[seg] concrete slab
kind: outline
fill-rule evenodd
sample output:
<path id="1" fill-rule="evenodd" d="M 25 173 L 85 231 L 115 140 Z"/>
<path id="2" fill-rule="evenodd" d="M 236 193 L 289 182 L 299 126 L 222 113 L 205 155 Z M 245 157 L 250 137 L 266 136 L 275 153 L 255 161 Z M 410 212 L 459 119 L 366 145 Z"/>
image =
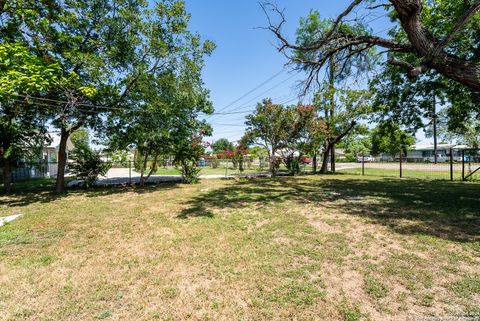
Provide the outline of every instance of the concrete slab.
<path id="1" fill-rule="evenodd" d="M 22 216 L 21 214 L 15 214 L 17 215 L 12 215 L 4 217 L 0 217 L 0 226 L 4 225 L 6 223 L 13 221 L 18 218 Z"/>

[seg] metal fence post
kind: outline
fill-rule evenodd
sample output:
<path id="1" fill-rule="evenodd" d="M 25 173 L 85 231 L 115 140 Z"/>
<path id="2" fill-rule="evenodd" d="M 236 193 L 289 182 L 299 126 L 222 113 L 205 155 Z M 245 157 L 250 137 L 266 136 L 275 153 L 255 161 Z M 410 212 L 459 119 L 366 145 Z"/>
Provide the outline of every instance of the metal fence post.
<path id="1" fill-rule="evenodd" d="M 132 178 L 131 174 L 132 168 L 132 162 L 130 159 L 129 164 L 129 185 L 132 185 Z"/>
<path id="2" fill-rule="evenodd" d="M 451 146 L 450 149 L 450 180 L 452 181 L 454 180 L 453 171 L 453 150 Z"/>
<path id="3" fill-rule="evenodd" d="M 401 179 L 403 175 L 402 170 L 402 151 L 400 151 L 400 177 Z"/>
<path id="4" fill-rule="evenodd" d="M 462 181 L 466 180 L 465 179 L 465 150 L 462 150 Z"/>
<path id="5" fill-rule="evenodd" d="M 362 176 L 366 175 L 365 174 L 365 158 L 363 154 L 362 155 Z"/>

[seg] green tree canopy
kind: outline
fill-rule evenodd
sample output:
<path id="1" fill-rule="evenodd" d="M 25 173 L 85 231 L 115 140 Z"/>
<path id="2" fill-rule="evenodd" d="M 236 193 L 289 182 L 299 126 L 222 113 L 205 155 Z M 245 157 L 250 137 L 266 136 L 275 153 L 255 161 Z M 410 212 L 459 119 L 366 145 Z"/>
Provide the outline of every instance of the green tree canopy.
<path id="1" fill-rule="evenodd" d="M 378 125 L 372 132 L 371 137 L 372 149 L 371 151 L 373 155 L 377 155 L 384 153 L 394 156 L 400 153 L 400 152 L 406 155 L 408 150 L 415 144 L 415 137 L 407 132 L 401 129 L 399 125 L 395 123 L 391 122 L 386 122 Z"/>
<path id="2" fill-rule="evenodd" d="M 214 154 L 220 154 L 224 153 L 225 150 L 233 150 L 234 148 L 234 144 L 227 139 L 225 138 L 221 138 L 211 144 L 213 145 L 211 146 Z"/>
<path id="3" fill-rule="evenodd" d="M 161 74 L 170 72 L 179 78 L 187 78 L 200 73 L 204 54 L 212 51 L 214 46 L 210 41 L 200 41 L 199 36 L 190 32 L 188 26 L 190 16 L 186 11 L 184 2 L 175 0 L 160 0 L 152 4 L 147 1 L 81 0 L 57 2 L 25 0 L 26 1 L 8 1 L 0 6 L 0 14 L 4 25 L 0 30 L 4 39 L 17 42 L 28 48 L 39 58 L 60 63 L 64 74 L 69 76 L 68 81 L 44 94 L 49 99 L 51 121 L 61 132 L 59 159 L 59 169 L 56 188 L 60 193 L 64 187 L 64 170 L 66 162 L 66 142 L 69 136 L 81 127 L 100 128 L 109 114 L 138 108 L 139 102 L 130 98 L 140 83 L 146 84 L 146 74 L 156 78 Z M 184 68 L 178 66 L 189 66 Z"/>
<path id="4" fill-rule="evenodd" d="M 59 64 L 51 61 L 47 62 L 31 53 L 28 48 L 19 43 L 0 42 L 0 165 L 3 169 L 4 187 L 5 192 L 9 192 L 11 188 L 11 169 L 23 161 L 34 160 L 39 160 L 41 147 L 46 143 L 46 124 L 48 112 L 43 107 L 32 103 L 29 97 L 35 95 L 40 95 L 68 81 L 68 77 L 64 77 L 63 72 Z"/>
<path id="5" fill-rule="evenodd" d="M 249 143 L 254 143 L 263 147 L 267 150 L 270 162 L 270 170 L 273 176 L 275 175 L 277 166 L 277 152 L 283 147 L 283 143 L 289 138 L 287 129 L 292 125 L 284 106 L 278 104 L 274 104 L 271 99 L 266 99 L 261 103 L 257 104 L 255 111 L 246 117 L 247 132 L 244 139 L 249 141 Z"/>

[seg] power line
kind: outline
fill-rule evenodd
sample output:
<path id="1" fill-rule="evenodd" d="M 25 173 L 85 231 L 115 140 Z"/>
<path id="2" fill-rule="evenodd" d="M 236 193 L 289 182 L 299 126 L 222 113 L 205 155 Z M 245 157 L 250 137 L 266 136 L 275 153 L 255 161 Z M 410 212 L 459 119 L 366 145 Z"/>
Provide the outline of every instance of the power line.
<path id="1" fill-rule="evenodd" d="M 246 125 L 234 124 L 230 124 L 214 123 L 210 123 L 211 125 L 224 126 L 240 127 L 244 127 Z"/>
<path id="2" fill-rule="evenodd" d="M 240 133 L 244 131 L 244 129 L 236 129 L 238 130 L 226 131 L 219 131 L 220 134 L 219 135 L 230 134 L 236 133 Z M 218 135 L 215 131 L 213 131 L 213 135 L 214 134 Z"/>
<path id="3" fill-rule="evenodd" d="M 13 99 L 10 100 L 18 103 L 25 104 L 25 103 L 38 106 L 49 107 L 50 109 L 51 110 L 58 111 L 58 107 L 62 107 L 61 106 L 49 104 L 50 103 L 44 103 L 32 101 L 27 102 L 23 100 Z M 76 111 L 80 111 L 88 113 L 100 113 L 103 111 L 95 110 L 91 110 L 74 107 Z M 54 107 L 56 108 L 51 108 Z"/>
<path id="4" fill-rule="evenodd" d="M 294 77 L 300 73 L 301 72 L 297 72 L 287 78 L 283 80 L 266 90 L 256 96 L 244 103 L 245 104 L 236 108 L 241 108 L 247 106 L 247 104 L 248 104 L 269 92 L 274 89 L 278 87 Z M 206 117 L 215 117 L 215 115 L 220 115 L 223 113 L 219 113 L 223 110 L 225 110 L 225 108 L 219 110 L 218 111 L 213 113 Z"/>
<path id="5" fill-rule="evenodd" d="M 301 72 L 296 72 L 298 73 L 295 73 L 289 77 L 280 82 L 268 89 L 246 102 L 245 103 L 244 105 L 239 107 L 240 108 L 241 108 L 253 101 L 262 96 L 268 92 L 276 88 L 294 77 L 300 73 Z"/>
<path id="6" fill-rule="evenodd" d="M 61 104 L 67 105 L 71 102 L 41 97 L 36 97 L 32 96 L 19 94 L 6 92 L 1 92 L 0 95 L 5 95 L 14 96 L 18 97 L 25 98 L 26 101 L 21 101 L 24 103 L 28 103 L 30 99 Z M 120 110 L 124 111 L 125 109 L 117 107 L 107 106 L 103 106 L 97 105 L 78 102 L 74 104 L 78 106 L 89 107 L 111 110 Z M 58 105 L 55 107 L 59 107 Z M 55 105 L 50 105 L 53 106 Z"/>
<path id="7" fill-rule="evenodd" d="M 251 109 L 257 106 L 255 105 L 248 105 L 246 104 L 238 107 L 239 108 L 247 107 L 247 109 L 236 110 L 235 112 L 227 112 L 219 113 L 215 112 L 210 115 L 225 115 L 239 113 L 247 112 L 253 110 Z M 293 96 L 289 95 L 283 95 L 273 98 L 269 98 L 273 101 L 280 99 L 282 99 L 287 97 L 291 98 Z M 214 120 L 212 119 L 211 119 L 209 120 Z"/>
<path id="8" fill-rule="evenodd" d="M 220 112 L 228 108 L 236 103 L 250 94 L 263 86 L 267 83 L 279 76 L 281 74 L 285 72 L 285 69 L 282 69 L 282 70 L 278 72 L 264 81 L 263 82 L 247 92 L 240 97 L 235 100 L 229 104 L 218 110 L 218 112 Z"/>
<path id="9" fill-rule="evenodd" d="M 285 95 L 283 95 L 273 98 L 269 97 L 267 97 L 273 101 L 277 101 L 278 100 L 288 98 L 286 97 L 290 98 L 293 97 L 289 94 Z M 251 106 L 251 104 L 247 103 L 246 103 L 243 105 L 238 107 L 238 108 L 242 108 Z M 256 99 L 251 99 L 254 100 Z M 250 100 L 249 102 L 251 102 Z"/>
<path id="10" fill-rule="evenodd" d="M 232 112 L 216 113 L 212 113 L 212 115 L 226 115 L 243 114 L 252 112 L 254 111 L 250 108 L 244 110 Z M 278 104 L 285 104 L 298 100 L 298 97 L 293 97 L 293 98 L 286 101 L 281 102 Z M 256 107 L 256 105 L 252 105 L 251 107 Z"/>

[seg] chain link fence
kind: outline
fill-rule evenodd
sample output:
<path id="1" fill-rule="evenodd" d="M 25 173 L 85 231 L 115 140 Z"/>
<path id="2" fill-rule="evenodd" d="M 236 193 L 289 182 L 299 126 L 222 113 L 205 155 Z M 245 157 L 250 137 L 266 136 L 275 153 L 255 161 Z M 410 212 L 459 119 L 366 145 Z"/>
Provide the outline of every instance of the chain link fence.
<path id="1" fill-rule="evenodd" d="M 381 157 L 359 156 L 356 163 L 337 164 L 337 171 L 346 174 L 352 174 L 372 176 L 393 177 L 436 180 L 461 180 L 465 181 L 472 180 L 478 180 L 480 177 L 480 150 L 476 149 L 455 150 L 451 149 L 443 155 L 435 160 L 432 156 L 421 159 L 415 158 L 410 158 L 403 155 Z"/>
<path id="2" fill-rule="evenodd" d="M 440 157 L 435 164 L 434 160 L 427 159 L 422 162 L 412 160 L 407 157 L 398 155 L 391 157 L 376 157 L 364 156 L 358 157 L 356 162 L 348 162 L 343 159 L 337 158 L 334 172 L 341 174 L 406 178 L 436 180 L 478 180 L 480 176 L 480 149 L 466 149 L 447 152 L 445 157 Z M 261 177 L 270 175 L 268 158 L 252 158 L 248 157 L 239 162 L 229 159 L 206 158 L 197 164 L 200 169 L 201 178 Z M 43 162 L 25 163 L 19 164 L 12 169 L 11 177 L 13 183 L 22 186 L 29 182 L 44 181 L 54 181 L 58 170 L 58 163 L 42 161 Z M 145 162 L 125 161 L 107 161 L 111 166 L 105 175 L 98 178 L 99 185 L 117 185 L 138 184 L 142 175 L 141 170 Z M 181 181 L 181 174 L 179 169 L 173 165 L 171 161 L 159 162 L 147 182 L 153 183 Z M 315 172 L 314 157 L 300 163 L 300 174 L 311 174 Z M 70 169 L 72 162 L 68 162 L 66 168 L 66 177 L 69 184 L 75 184 L 75 178 Z M 282 164 L 278 164 L 277 175 L 289 175 L 287 168 Z M 145 178 L 150 173 L 152 162 L 148 161 L 144 174 Z M 316 173 L 319 173 L 322 164 L 321 157 L 317 157 Z M 329 161 L 327 168 L 331 173 L 332 166 Z M 3 181 L 3 168 L 0 168 L 1 177 Z"/>

